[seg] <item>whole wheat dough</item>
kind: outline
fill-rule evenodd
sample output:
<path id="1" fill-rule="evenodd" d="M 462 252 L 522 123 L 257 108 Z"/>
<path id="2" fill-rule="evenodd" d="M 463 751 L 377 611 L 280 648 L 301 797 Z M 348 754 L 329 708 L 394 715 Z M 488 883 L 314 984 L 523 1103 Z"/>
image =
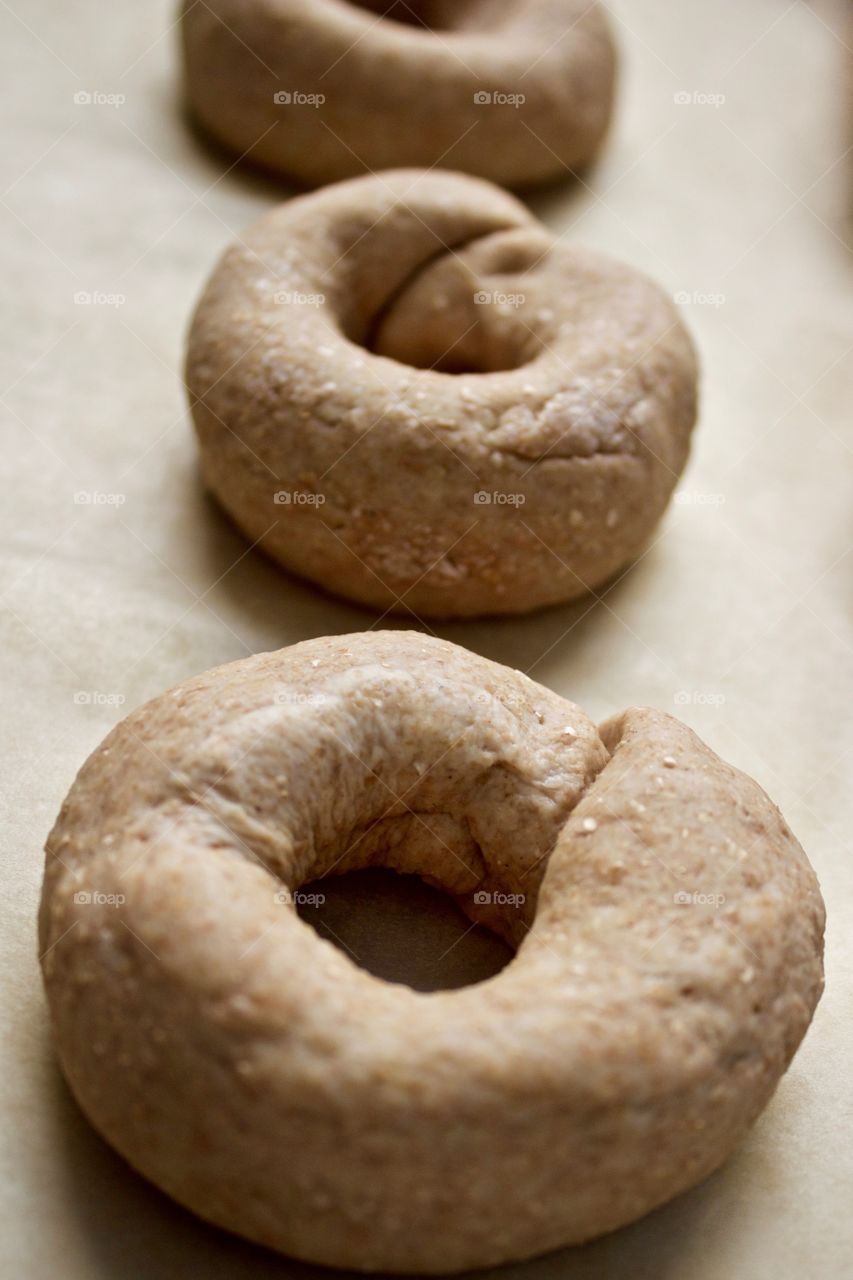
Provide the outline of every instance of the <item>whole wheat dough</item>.
<path id="1" fill-rule="evenodd" d="M 449 173 L 400 171 L 343 183 L 283 205 L 263 217 L 227 250 L 206 286 L 190 329 L 186 376 L 208 486 L 244 532 L 287 568 L 357 602 L 380 608 L 439 616 L 516 613 L 569 599 L 601 585 L 639 553 L 657 524 L 686 461 L 696 410 L 697 369 L 692 345 L 669 297 L 636 269 L 555 238 L 515 198 L 480 180 Z"/>
<path id="2" fill-rule="evenodd" d="M 396 166 L 445 164 L 513 187 L 562 176 L 587 162 L 600 146 L 609 122 L 614 97 L 615 55 L 609 27 L 596 0 L 207 0 L 184 0 L 180 16 L 186 96 L 198 123 L 232 151 L 309 186 Z"/>
<path id="3" fill-rule="evenodd" d="M 656 710 L 628 710 L 597 729 L 580 709 L 517 672 L 418 633 L 376 632 L 315 640 L 209 671 L 160 697 L 122 721 L 82 768 L 49 839 L 40 922 L 42 964 L 58 1053 L 72 1090 L 95 1127 L 137 1170 L 205 1219 L 310 1262 L 363 1270 L 442 1273 L 518 1260 L 607 1232 L 642 1215 L 702 1179 L 727 1157 L 767 1102 L 807 1028 L 822 988 L 823 906 L 813 871 L 780 814 L 756 783 L 724 763 L 683 724 Z M 519 948 L 507 969 L 475 986 L 426 994 L 371 976 L 302 922 L 291 903 L 298 887 L 313 878 L 376 864 L 422 875 Z"/>

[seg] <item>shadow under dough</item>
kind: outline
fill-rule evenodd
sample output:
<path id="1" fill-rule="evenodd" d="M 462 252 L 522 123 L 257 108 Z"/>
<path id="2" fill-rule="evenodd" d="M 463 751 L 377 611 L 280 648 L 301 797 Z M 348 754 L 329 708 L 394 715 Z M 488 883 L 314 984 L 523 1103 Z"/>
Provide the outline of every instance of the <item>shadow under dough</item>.
<path id="1" fill-rule="evenodd" d="M 255 652 L 278 649 L 317 636 L 345 634 L 373 629 L 425 631 L 461 645 L 482 656 L 523 671 L 547 686 L 549 666 L 559 661 L 560 685 L 573 697 L 572 671 L 582 671 L 607 631 L 612 631 L 612 616 L 633 592 L 649 587 L 645 577 L 660 573 L 659 557 L 666 552 L 656 547 L 595 592 L 563 605 L 556 605 L 531 614 L 458 620 L 424 619 L 412 613 L 390 613 L 345 601 L 282 568 L 259 548 L 249 549 L 248 542 L 204 488 L 197 470 L 187 481 L 187 511 L 182 536 L 192 542 L 196 576 L 203 589 L 214 583 L 208 602 Z"/>
<path id="2" fill-rule="evenodd" d="M 268 200 L 272 206 L 307 190 L 294 179 L 287 178 L 253 160 L 250 156 L 238 157 L 204 128 L 194 117 L 181 93 L 176 91 L 169 106 L 173 115 L 177 117 L 184 130 L 186 137 L 209 169 L 211 184 L 227 175 L 229 183 L 239 183 L 244 189 L 245 194 Z"/>

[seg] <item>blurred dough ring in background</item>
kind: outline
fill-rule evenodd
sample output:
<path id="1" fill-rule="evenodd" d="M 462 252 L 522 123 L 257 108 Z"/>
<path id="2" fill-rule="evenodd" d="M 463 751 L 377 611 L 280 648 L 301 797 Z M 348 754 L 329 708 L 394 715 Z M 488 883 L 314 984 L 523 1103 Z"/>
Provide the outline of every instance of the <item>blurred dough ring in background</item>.
<path id="1" fill-rule="evenodd" d="M 140 1173 L 208 1220 L 312 1263 L 393 1273 L 444 1272 L 500 1264 L 587 1239 L 628 1223 L 699 1181 L 725 1159 L 766 1104 L 807 1028 L 821 991 L 823 908 L 814 873 L 778 811 L 755 782 L 724 763 L 679 721 L 654 710 L 628 710 L 597 729 L 579 708 L 520 674 L 440 640 L 409 632 L 374 632 L 313 640 L 206 672 L 148 704 L 118 726 L 82 768 L 49 839 L 40 923 L 43 968 L 58 1051 L 72 1090 L 96 1128 Z M 468 914 L 520 946 L 505 970 L 478 985 L 426 994 L 373 977 L 316 934 L 291 905 L 298 887 L 319 876 L 377 864 L 419 875 L 453 895 Z"/>
<path id="2" fill-rule="evenodd" d="M 371 606 L 437 616 L 516 613 L 576 597 L 604 582 L 636 556 L 656 526 L 685 462 L 696 411 L 697 370 L 692 344 L 668 297 L 641 273 L 599 253 L 561 243 L 512 196 L 478 179 L 440 172 L 396 171 L 339 184 L 294 200 L 264 216 L 225 252 L 200 301 L 190 331 L 186 376 L 207 484 L 241 529 L 284 566 L 340 595 Z"/>
<path id="3" fill-rule="evenodd" d="M 611 114 L 614 85 L 614 51 L 606 20 L 594 0 L 336 0 L 185 0 L 181 15 L 186 91 L 191 112 L 208 132 L 238 154 L 311 186 L 396 166 L 445 164 L 514 187 L 557 177 L 589 160 L 603 139 Z"/>

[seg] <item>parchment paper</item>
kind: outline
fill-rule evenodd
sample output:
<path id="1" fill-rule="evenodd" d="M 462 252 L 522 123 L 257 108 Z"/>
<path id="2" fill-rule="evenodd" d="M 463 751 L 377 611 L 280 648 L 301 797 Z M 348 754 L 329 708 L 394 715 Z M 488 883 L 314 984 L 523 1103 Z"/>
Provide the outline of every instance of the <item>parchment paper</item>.
<path id="1" fill-rule="evenodd" d="M 509 1271 L 525 1280 L 665 1277 L 722 1280 L 853 1275 L 853 1133 L 851 1129 L 851 712 L 851 342 L 847 59 L 844 4 L 778 0 L 614 0 L 624 68 L 617 122 L 602 161 L 584 179 L 535 196 L 532 205 L 555 228 L 635 262 L 682 296 L 704 361 L 704 402 L 692 462 L 654 546 L 604 597 L 520 620 L 437 627 L 440 634 L 528 672 L 601 717 L 634 702 L 678 712 L 724 756 L 758 777 L 784 810 L 819 872 L 829 911 L 826 993 L 810 1033 L 771 1105 L 744 1147 L 715 1177 L 674 1204 L 610 1238 Z M 201 493 L 179 375 L 184 324 L 206 274 L 231 235 L 284 194 L 281 186 L 231 165 L 191 133 L 178 109 L 171 3 L 3 0 L 3 258 L 7 319 L 3 344 L 3 636 L 5 649 L 3 1007 L 0 1041 L 2 1273 L 25 1280 L 104 1280 L 115 1277 L 298 1277 L 312 1272 L 204 1226 L 137 1178 L 94 1135 L 69 1098 L 50 1053 L 34 931 L 44 838 L 78 766 L 118 717 L 166 687 L 211 665 L 316 635 L 367 628 L 375 618 L 288 578 L 252 551 Z"/>

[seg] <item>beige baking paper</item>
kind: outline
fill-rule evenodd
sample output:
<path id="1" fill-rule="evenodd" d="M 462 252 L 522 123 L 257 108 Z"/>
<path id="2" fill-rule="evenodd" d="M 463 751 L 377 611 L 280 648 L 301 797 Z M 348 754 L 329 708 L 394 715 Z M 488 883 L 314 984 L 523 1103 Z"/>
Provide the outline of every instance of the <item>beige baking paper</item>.
<path id="1" fill-rule="evenodd" d="M 724 756 L 756 776 L 782 807 L 818 870 L 829 910 L 826 993 L 807 1038 L 771 1105 L 740 1152 L 709 1182 L 638 1224 L 597 1243 L 507 1271 L 526 1280 L 670 1277 L 692 1280 L 795 1280 L 853 1274 L 853 1174 L 851 942 L 853 938 L 851 584 L 851 353 L 849 124 L 845 4 L 778 0 L 614 0 L 613 9 L 624 66 L 617 122 L 602 161 L 584 179 L 538 194 L 531 204 L 554 229 L 633 261 L 681 297 L 704 362 L 703 406 L 692 461 L 654 546 L 604 597 L 525 619 L 438 627 L 439 634 L 528 672 L 600 717 L 637 702 L 679 713 Z M 181 347 L 188 316 L 204 278 L 231 235 L 286 193 L 201 144 L 179 113 L 171 3 L 15 0 L 2 4 L 3 92 L 3 427 L 4 842 L 0 1067 L 0 1271 L 23 1280 L 291 1278 L 311 1272 L 204 1226 L 137 1178 L 96 1138 L 67 1095 L 51 1055 L 34 936 L 44 837 L 78 766 L 120 716 L 169 685 L 215 664 L 317 635 L 368 628 L 375 617 L 289 579 L 247 546 L 203 495 L 180 382 Z"/>

